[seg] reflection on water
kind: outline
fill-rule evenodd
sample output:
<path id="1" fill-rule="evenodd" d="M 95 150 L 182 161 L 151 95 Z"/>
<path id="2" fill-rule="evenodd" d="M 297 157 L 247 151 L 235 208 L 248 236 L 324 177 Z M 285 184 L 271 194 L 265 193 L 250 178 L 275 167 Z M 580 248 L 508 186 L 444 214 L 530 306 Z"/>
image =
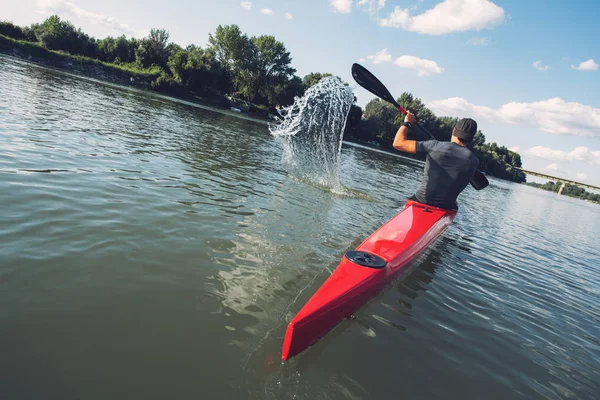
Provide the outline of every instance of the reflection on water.
<path id="1" fill-rule="evenodd" d="M 352 146 L 344 146 L 339 166 L 341 184 L 368 196 L 344 197 L 292 178 L 281 163 L 282 144 L 272 138 L 265 125 L 146 94 L 80 79 L 0 56 L 0 97 L 10 100 L 0 103 L 0 392 L 11 398 L 259 398 L 386 399 L 401 393 L 410 398 L 563 398 L 594 399 L 600 391 L 600 242 L 599 206 L 494 179 L 485 191 L 466 190 L 459 198 L 460 212 L 445 234 L 412 264 L 412 271 L 399 277 L 379 295 L 306 352 L 284 364 L 279 359 L 286 324 L 329 275 L 343 255 L 400 210 L 419 183 L 422 164 Z"/>

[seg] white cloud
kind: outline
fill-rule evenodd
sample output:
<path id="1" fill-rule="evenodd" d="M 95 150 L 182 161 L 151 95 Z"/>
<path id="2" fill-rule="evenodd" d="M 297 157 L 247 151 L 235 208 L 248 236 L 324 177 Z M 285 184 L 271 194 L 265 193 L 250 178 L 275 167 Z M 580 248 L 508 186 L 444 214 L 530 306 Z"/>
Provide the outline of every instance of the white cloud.
<path id="1" fill-rule="evenodd" d="M 268 8 L 264 8 L 260 10 L 261 13 L 267 15 L 274 15 L 274 11 Z"/>
<path id="2" fill-rule="evenodd" d="M 576 178 L 581 181 L 584 181 L 588 180 L 588 176 L 585 173 L 579 172 L 576 173 Z"/>
<path id="3" fill-rule="evenodd" d="M 359 0 L 357 3 L 358 6 L 366 6 L 365 8 L 367 9 L 369 13 L 374 14 L 376 13 L 385 7 L 386 1 L 387 0 Z"/>
<path id="4" fill-rule="evenodd" d="M 572 65 L 571 66 L 572 69 L 583 71 L 595 71 L 599 69 L 599 65 L 595 63 L 594 59 L 591 59 L 584 62 L 581 62 L 578 66 Z"/>
<path id="5" fill-rule="evenodd" d="M 357 3 L 357 5 L 361 6 L 363 5 L 367 5 L 371 6 L 372 5 L 377 8 L 380 9 L 384 8 L 386 3 L 386 0 L 359 0 Z"/>
<path id="6" fill-rule="evenodd" d="M 555 163 L 547 165 L 545 168 L 542 169 L 547 170 L 558 171 L 559 169 L 558 165 Z"/>
<path id="7" fill-rule="evenodd" d="M 428 76 L 434 74 L 438 74 L 444 71 L 444 69 L 438 65 L 435 61 L 424 59 L 414 56 L 404 55 L 397 58 L 394 62 L 394 64 L 402 68 L 412 69 L 416 70 L 419 77 L 424 76 Z"/>
<path id="8" fill-rule="evenodd" d="M 252 2 L 250 1 L 242 1 L 241 3 L 241 7 L 242 7 L 248 10 L 251 10 L 252 4 Z"/>
<path id="9" fill-rule="evenodd" d="M 293 19 L 293 15 L 290 13 L 285 13 L 285 15 L 286 19 L 290 20 Z"/>
<path id="10" fill-rule="evenodd" d="M 384 48 L 384 49 L 374 55 L 370 55 L 366 57 L 366 58 L 370 60 L 375 64 L 379 64 L 383 62 L 387 62 L 391 61 L 392 57 L 390 53 L 388 52 L 387 48 Z"/>
<path id="11" fill-rule="evenodd" d="M 531 157 L 543 159 L 551 161 L 567 162 L 580 161 L 593 165 L 600 165 L 600 151 L 593 151 L 588 148 L 583 146 L 577 147 L 573 151 L 568 152 L 561 150 L 557 150 L 542 146 L 536 146 L 529 149 L 525 149 L 518 152 L 522 155 L 526 155 Z"/>
<path id="12" fill-rule="evenodd" d="M 505 18 L 505 10 L 488 0 L 445 0 L 420 15 L 410 16 L 410 10 L 396 6 L 393 12 L 389 14 L 388 18 L 379 19 L 379 25 L 383 27 L 401 28 L 409 31 L 423 34 L 440 35 L 455 32 L 474 30 L 478 31 L 494 26 L 503 22 Z"/>
<path id="13" fill-rule="evenodd" d="M 330 4 L 335 10 L 336 11 L 342 13 L 350 13 L 352 8 L 352 0 L 330 0 Z"/>
<path id="14" fill-rule="evenodd" d="M 489 39 L 486 37 L 482 37 L 480 38 L 473 38 L 468 41 L 468 43 L 474 46 L 485 46 L 489 44 Z"/>
<path id="15" fill-rule="evenodd" d="M 365 58 L 361 58 L 360 57 L 359 62 L 364 63 L 367 61 Z"/>
<path id="16" fill-rule="evenodd" d="M 113 17 L 84 10 L 73 3 L 62 0 L 40 0 L 36 3 L 39 9 L 44 12 L 57 14 L 63 16 L 67 15 L 79 17 L 86 19 L 93 23 L 102 25 L 119 32 L 133 36 L 140 37 L 146 36 L 149 32 L 146 30 L 136 30 L 124 23 Z"/>
<path id="17" fill-rule="evenodd" d="M 445 70 L 434 61 L 420 58 L 415 56 L 408 55 L 404 55 L 397 58 L 394 62 L 395 65 L 401 68 L 413 69 L 416 70 L 419 77 L 424 76 L 428 76 L 434 74 L 439 74 Z M 368 55 L 366 58 L 375 64 L 379 64 L 383 62 L 390 62 L 393 58 L 386 47 L 382 50 L 374 55 Z M 361 58 L 360 61 L 365 62 L 365 58 Z"/>
<path id="18" fill-rule="evenodd" d="M 567 102 L 559 97 L 546 100 L 528 103 L 518 102 L 511 102 L 503 105 L 497 109 L 472 104 L 461 98 L 455 97 L 442 100 L 429 102 L 428 107 L 437 114 L 455 116 L 459 115 L 477 117 L 501 123 L 521 124 L 533 127 L 547 133 L 558 134 L 595 137 L 600 136 L 600 108 L 596 108 L 576 102 Z"/>
<path id="19" fill-rule="evenodd" d="M 547 71 L 551 69 L 551 67 L 547 65 L 543 65 L 541 60 L 537 60 L 539 61 L 535 61 L 532 65 L 534 68 L 542 72 Z"/>

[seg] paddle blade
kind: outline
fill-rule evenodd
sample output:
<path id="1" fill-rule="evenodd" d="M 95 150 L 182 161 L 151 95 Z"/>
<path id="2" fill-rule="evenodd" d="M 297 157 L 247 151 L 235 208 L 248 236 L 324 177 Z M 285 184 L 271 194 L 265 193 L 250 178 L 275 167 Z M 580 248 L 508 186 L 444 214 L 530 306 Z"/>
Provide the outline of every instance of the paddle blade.
<path id="1" fill-rule="evenodd" d="M 362 87 L 378 97 L 392 104 L 398 108 L 400 108 L 400 106 L 392 96 L 388 90 L 372 73 L 362 66 L 356 63 L 352 64 L 352 75 L 355 81 Z"/>
<path id="2" fill-rule="evenodd" d="M 479 191 L 483 189 L 489 185 L 489 182 L 485 175 L 480 171 L 476 170 L 472 178 L 470 184 L 471 182 L 472 187 Z"/>

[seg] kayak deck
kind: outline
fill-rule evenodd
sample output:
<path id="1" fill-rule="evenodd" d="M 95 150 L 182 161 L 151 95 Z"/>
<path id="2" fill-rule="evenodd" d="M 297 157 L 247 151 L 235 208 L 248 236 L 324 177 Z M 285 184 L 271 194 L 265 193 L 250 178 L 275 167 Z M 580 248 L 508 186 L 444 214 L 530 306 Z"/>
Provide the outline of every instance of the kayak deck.
<path id="1" fill-rule="evenodd" d="M 282 359 L 286 360 L 296 355 L 312 345 L 344 319 L 349 317 L 379 291 L 395 275 L 402 270 L 422 251 L 437 238 L 454 219 L 456 211 L 429 206 L 409 200 L 404 209 L 376 231 L 356 248 L 356 252 L 365 252 L 366 261 L 380 260 L 380 264 L 374 263 L 372 267 L 359 265 L 360 261 L 353 258 L 355 252 L 348 252 L 333 273 L 314 294 L 288 325 L 282 351 Z"/>

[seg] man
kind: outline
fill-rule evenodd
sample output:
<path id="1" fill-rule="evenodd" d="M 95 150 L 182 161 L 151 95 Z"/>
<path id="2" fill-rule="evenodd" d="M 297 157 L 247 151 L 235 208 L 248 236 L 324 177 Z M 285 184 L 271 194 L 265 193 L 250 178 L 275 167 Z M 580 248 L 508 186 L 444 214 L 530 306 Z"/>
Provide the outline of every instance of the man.
<path id="1" fill-rule="evenodd" d="M 442 142 L 433 140 L 418 142 L 414 140 L 407 140 L 406 136 L 411 124 L 416 123 L 415 115 L 409 111 L 406 115 L 404 122 L 398 131 L 392 146 L 399 151 L 416 154 L 427 154 L 423 179 L 417 191 L 411 199 L 429 205 L 446 209 L 458 209 L 456 199 L 469 183 L 480 162 L 470 149 L 477 130 L 477 124 L 473 119 L 467 118 L 460 119 L 454 128 L 450 142 Z"/>

